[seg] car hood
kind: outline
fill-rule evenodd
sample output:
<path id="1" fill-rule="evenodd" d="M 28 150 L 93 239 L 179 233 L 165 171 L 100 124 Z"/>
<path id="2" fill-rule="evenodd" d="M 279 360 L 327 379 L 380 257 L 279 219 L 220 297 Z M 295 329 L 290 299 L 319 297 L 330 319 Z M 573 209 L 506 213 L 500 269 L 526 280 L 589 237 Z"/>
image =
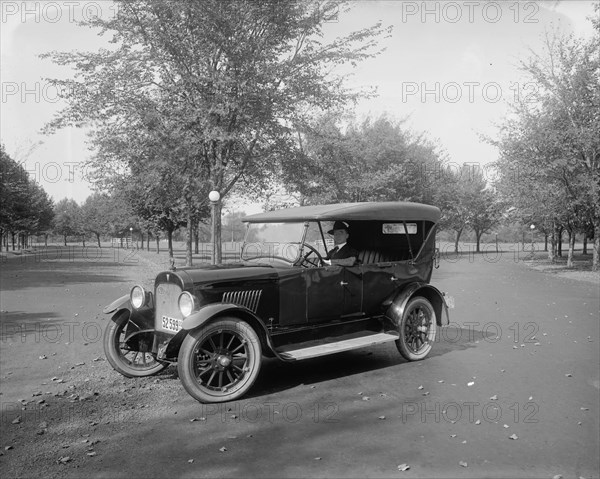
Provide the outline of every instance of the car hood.
<path id="1" fill-rule="evenodd" d="M 200 286 L 210 287 L 210 285 L 218 283 L 221 285 L 231 282 L 232 284 L 243 282 L 250 280 L 275 280 L 279 277 L 278 268 L 267 265 L 252 265 L 241 263 L 233 264 L 209 265 L 198 267 L 182 268 L 175 271 L 165 271 L 158 274 L 156 278 L 156 284 L 163 283 L 172 283 L 179 284 L 182 289 L 187 290 L 191 290 Z"/>

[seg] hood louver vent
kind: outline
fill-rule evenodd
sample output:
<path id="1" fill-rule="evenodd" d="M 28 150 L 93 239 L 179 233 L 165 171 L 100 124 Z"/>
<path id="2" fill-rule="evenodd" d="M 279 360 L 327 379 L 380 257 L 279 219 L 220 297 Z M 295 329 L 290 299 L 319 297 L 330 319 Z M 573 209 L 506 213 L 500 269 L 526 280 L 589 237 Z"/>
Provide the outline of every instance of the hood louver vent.
<path id="1" fill-rule="evenodd" d="M 262 292 L 262 290 L 254 290 L 252 291 L 241 291 L 227 292 L 223 294 L 222 303 L 233 303 L 247 308 L 256 314 Z"/>

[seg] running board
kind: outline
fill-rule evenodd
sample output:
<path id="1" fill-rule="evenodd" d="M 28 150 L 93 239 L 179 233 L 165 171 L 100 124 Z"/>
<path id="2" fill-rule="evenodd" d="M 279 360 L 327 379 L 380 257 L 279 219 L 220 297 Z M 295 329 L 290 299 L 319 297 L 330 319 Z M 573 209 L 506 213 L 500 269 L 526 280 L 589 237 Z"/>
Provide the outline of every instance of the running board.
<path id="1" fill-rule="evenodd" d="M 276 349 L 280 357 L 285 360 L 300 360 L 322 356 L 380 344 L 397 340 L 400 336 L 396 333 L 376 333 L 365 336 L 318 344 L 305 347 L 298 347 L 298 345 L 289 345 Z"/>

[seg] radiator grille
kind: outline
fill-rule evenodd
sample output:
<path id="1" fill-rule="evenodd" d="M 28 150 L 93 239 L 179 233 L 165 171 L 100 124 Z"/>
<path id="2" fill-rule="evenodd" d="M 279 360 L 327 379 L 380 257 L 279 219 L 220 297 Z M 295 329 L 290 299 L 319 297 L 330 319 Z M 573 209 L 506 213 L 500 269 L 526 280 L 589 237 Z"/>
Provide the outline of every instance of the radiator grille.
<path id="1" fill-rule="evenodd" d="M 233 303 L 247 308 L 256 314 L 262 292 L 262 290 L 253 290 L 251 291 L 242 291 L 224 292 L 222 302 L 225 303 Z"/>

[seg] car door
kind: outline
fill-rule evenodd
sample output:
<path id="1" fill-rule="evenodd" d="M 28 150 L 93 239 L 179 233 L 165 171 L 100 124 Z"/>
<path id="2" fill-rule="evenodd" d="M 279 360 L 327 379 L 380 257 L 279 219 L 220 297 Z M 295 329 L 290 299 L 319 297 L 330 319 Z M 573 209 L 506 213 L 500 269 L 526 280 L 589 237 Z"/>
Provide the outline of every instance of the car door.
<path id="1" fill-rule="evenodd" d="M 354 317 L 363 315 L 363 280 L 362 267 L 358 266 L 346 267 L 342 267 L 343 271 L 342 285 L 343 287 L 343 304 L 342 317 Z"/>
<path id="2" fill-rule="evenodd" d="M 338 318 L 341 316 L 344 306 L 345 283 L 344 279 L 345 275 L 344 268 L 336 265 L 305 269 L 304 273 L 306 288 L 306 303 L 307 321 L 316 323 Z"/>
<path id="3" fill-rule="evenodd" d="M 365 264 L 361 266 L 363 278 L 363 311 L 368 315 L 380 314 L 381 310 L 381 305 L 384 300 L 396 290 L 398 286 L 398 282 L 395 265 L 391 263 L 375 263 L 373 264 Z"/>

